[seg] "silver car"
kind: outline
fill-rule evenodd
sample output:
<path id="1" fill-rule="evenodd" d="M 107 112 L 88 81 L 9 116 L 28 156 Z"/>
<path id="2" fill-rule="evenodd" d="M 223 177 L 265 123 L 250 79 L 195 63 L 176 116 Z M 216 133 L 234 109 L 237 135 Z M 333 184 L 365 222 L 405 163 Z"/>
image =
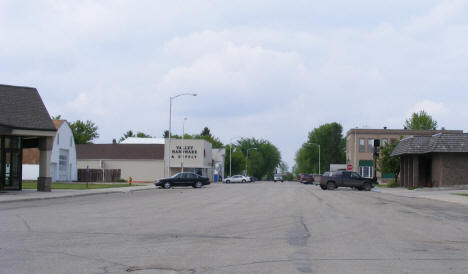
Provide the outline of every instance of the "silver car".
<path id="1" fill-rule="evenodd" d="M 251 178 L 247 176 L 239 175 L 233 175 L 235 176 L 225 178 L 223 181 L 227 184 L 232 183 L 244 183 L 251 182 Z"/>

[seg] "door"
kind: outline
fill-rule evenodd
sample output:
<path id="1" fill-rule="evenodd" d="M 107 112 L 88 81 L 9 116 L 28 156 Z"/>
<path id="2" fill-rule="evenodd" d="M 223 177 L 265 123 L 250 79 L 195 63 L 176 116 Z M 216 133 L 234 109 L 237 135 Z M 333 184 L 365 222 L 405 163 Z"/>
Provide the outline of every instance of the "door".
<path id="1" fill-rule="evenodd" d="M 64 149 L 60 149 L 59 158 L 59 176 L 58 180 L 61 181 L 69 181 L 68 174 L 69 174 L 68 170 L 69 162 L 69 151 Z"/>
<path id="2" fill-rule="evenodd" d="M 0 139 L 0 189 L 9 190 L 21 190 L 21 157 L 22 159 L 21 150 L 21 137 L 13 136 L 2 136 Z"/>

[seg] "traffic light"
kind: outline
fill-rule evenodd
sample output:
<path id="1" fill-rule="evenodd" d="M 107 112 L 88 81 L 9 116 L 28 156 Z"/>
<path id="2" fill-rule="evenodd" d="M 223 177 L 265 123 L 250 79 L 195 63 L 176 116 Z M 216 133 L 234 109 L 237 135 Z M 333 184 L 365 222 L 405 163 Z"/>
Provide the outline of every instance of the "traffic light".
<path id="1" fill-rule="evenodd" d="M 372 140 L 374 141 L 374 147 L 379 147 L 380 145 L 380 139 L 376 139 Z"/>
<path id="2" fill-rule="evenodd" d="M 379 156 L 379 155 L 380 139 L 376 139 L 372 140 L 374 141 L 374 151 L 373 155 L 378 158 Z"/>

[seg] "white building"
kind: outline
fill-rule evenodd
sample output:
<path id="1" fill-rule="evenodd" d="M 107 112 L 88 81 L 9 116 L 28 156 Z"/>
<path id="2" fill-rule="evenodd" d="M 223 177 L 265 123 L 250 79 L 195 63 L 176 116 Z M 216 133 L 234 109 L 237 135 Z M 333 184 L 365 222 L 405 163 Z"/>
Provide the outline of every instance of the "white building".
<path id="1" fill-rule="evenodd" d="M 77 160 L 79 169 L 103 169 L 120 169 L 122 179 L 129 179 L 131 176 L 133 181 L 152 181 L 168 176 L 168 152 L 169 150 L 168 139 L 150 138 L 136 138 L 132 137 L 127 139 L 120 143 L 106 144 L 89 144 L 77 146 Z M 203 176 L 207 176 L 213 182 L 213 172 L 214 162 L 212 158 L 212 144 L 202 139 L 185 139 L 182 151 L 182 139 L 171 139 L 171 175 L 181 171 L 183 165 L 186 172 L 194 172 Z"/>
<path id="2" fill-rule="evenodd" d="M 76 150 L 72 131 L 68 124 L 65 120 L 53 120 L 53 123 L 57 130 L 55 137 L 53 139 L 53 143 L 50 162 L 50 173 L 52 182 L 61 181 L 77 181 L 77 169 Z M 39 176 L 39 150 L 35 147 L 30 149 L 23 149 L 22 180 L 36 180 Z"/>

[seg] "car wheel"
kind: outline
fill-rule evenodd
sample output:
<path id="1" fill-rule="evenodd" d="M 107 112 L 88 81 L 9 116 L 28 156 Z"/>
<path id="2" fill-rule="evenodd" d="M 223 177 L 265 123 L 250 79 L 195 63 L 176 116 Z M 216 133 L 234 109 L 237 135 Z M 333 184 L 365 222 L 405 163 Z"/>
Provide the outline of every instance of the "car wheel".
<path id="1" fill-rule="evenodd" d="M 226 180 L 225 182 L 226 184 L 230 184 L 230 180 Z"/>
<path id="2" fill-rule="evenodd" d="M 323 185 L 320 185 L 320 188 L 323 190 L 327 190 L 327 186 Z"/>
<path id="3" fill-rule="evenodd" d="M 244 179 L 243 178 L 242 183 L 246 183 L 246 180 Z"/>
<path id="4" fill-rule="evenodd" d="M 369 182 L 365 182 L 362 188 L 366 191 L 370 191 L 372 187 L 370 183 Z"/>
<path id="5" fill-rule="evenodd" d="M 202 182 L 199 181 L 195 183 L 194 187 L 197 188 L 201 188 L 203 186 Z"/>
<path id="6" fill-rule="evenodd" d="M 336 189 L 336 184 L 333 182 L 328 182 L 327 184 L 327 188 L 328 190 L 332 190 Z"/>
<path id="7" fill-rule="evenodd" d="M 163 188 L 167 189 L 171 188 L 172 185 L 170 184 L 172 183 L 166 182 L 163 184 Z"/>

